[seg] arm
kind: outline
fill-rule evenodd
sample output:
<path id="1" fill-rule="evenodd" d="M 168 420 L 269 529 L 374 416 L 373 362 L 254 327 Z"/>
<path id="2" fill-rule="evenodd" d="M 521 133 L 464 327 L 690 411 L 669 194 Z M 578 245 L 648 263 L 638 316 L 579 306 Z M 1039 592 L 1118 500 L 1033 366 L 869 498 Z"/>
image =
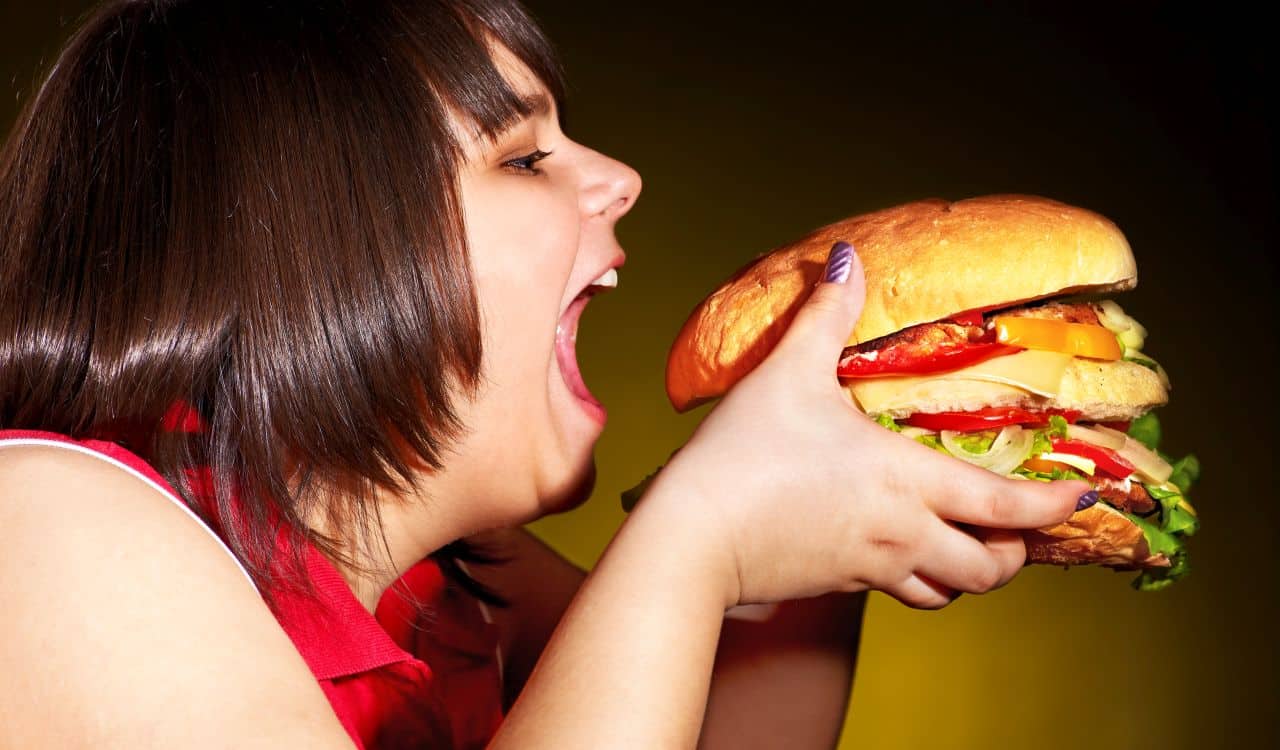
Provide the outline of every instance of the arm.
<path id="1" fill-rule="evenodd" d="M 698 737 L 723 613 L 733 599 L 725 584 L 733 573 L 724 567 L 725 557 L 691 526 L 672 525 L 664 517 L 666 504 L 646 501 L 626 521 L 570 605 L 491 747 L 501 748 L 692 747 Z"/>
<path id="2" fill-rule="evenodd" d="M 835 748 L 845 717 L 853 677 L 866 593 L 830 594 L 819 598 L 781 602 L 762 620 L 730 618 L 725 619 L 699 747 L 710 748 Z"/>
<path id="3" fill-rule="evenodd" d="M 287 747 L 348 748 L 352 746 L 312 675 L 267 608 L 224 551 L 182 511 L 139 480 L 95 458 L 53 448 L 25 447 L 0 448 L 0 612 L 0 747 L 257 748 Z"/>
<path id="4" fill-rule="evenodd" d="M 779 604 L 766 620 L 725 619 L 715 658 L 708 706 L 700 743 L 706 747 L 776 747 L 783 743 L 796 747 L 832 747 L 845 717 L 865 594 L 839 594 Z M 505 679 L 508 707 L 514 702 L 556 626 L 585 577 L 585 573 L 528 532 L 514 529 L 491 533 L 476 541 L 510 559 L 508 564 L 474 567 L 475 578 L 499 591 L 511 606 L 493 611 L 504 635 Z"/>

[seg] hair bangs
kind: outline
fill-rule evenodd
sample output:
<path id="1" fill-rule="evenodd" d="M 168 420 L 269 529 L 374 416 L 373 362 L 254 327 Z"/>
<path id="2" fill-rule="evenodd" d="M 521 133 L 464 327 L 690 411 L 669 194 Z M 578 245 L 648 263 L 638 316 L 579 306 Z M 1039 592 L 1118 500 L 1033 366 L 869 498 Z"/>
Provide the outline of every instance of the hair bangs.
<path id="1" fill-rule="evenodd" d="M 405 39 L 430 89 L 455 115 L 468 121 L 480 135 L 492 141 L 534 114 L 533 102 L 527 96 L 517 91 L 499 69 L 495 56 L 497 46 L 505 48 L 546 88 L 562 120 L 565 112 L 566 85 L 562 68 L 551 43 L 522 5 L 486 0 L 465 0 L 461 2 L 418 3 L 412 2 L 400 6 L 404 26 L 413 30 Z"/>

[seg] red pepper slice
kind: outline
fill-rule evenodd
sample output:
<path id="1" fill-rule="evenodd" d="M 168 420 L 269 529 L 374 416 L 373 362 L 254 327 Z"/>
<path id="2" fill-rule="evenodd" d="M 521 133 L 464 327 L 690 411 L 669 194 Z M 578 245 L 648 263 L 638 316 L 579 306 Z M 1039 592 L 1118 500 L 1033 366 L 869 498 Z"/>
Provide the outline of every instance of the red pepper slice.
<path id="1" fill-rule="evenodd" d="M 918 413 L 901 420 L 905 424 L 931 430 L 977 431 L 997 428 L 1015 424 L 1026 424 L 1036 426 L 1047 425 L 1050 416 L 1061 416 L 1071 424 L 1077 420 L 1080 412 L 1060 410 L 1032 411 L 1015 407 L 989 407 L 970 412 L 947 412 L 930 414 Z"/>
<path id="2" fill-rule="evenodd" d="M 1131 425 L 1131 421 L 1110 421 L 1106 422 L 1099 422 L 1100 425 L 1127 434 Z"/>
<path id="3" fill-rule="evenodd" d="M 1135 473 L 1135 467 L 1126 460 L 1107 448 L 1076 440 L 1053 439 L 1051 443 L 1054 452 L 1066 453 L 1083 457 L 1094 461 L 1098 469 L 1118 479 L 1123 479 Z"/>
<path id="4" fill-rule="evenodd" d="M 911 375 L 926 374 L 956 370 L 998 356 L 1020 352 L 1022 348 L 996 343 L 980 343 L 938 347 L 922 358 L 912 351 L 903 351 L 892 347 L 874 352 L 848 354 L 842 357 L 837 365 L 837 376 L 844 378 L 874 377 L 889 375 Z"/>
<path id="5" fill-rule="evenodd" d="M 974 327 L 982 327 L 984 323 L 983 314 L 981 311 L 969 311 L 952 317 L 950 320 L 958 324 Z"/>

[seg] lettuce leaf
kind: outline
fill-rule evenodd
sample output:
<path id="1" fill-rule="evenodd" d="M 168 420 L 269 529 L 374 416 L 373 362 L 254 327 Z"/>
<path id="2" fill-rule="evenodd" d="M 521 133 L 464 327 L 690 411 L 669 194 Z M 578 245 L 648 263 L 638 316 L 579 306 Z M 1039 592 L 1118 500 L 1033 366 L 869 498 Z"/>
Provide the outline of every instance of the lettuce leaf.
<path id="1" fill-rule="evenodd" d="M 1152 359 L 1143 356 L 1139 353 L 1126 351 L 1123 355 L 1124 359 L 1147 368 L 1155 372 L 1159 372 L 1160 365 Z"/>
<path id="2" fill-rule="evenodd" d="M 1160 423 L 1154 412 L 1150 412 L 1139 417 L 1131 422 L 1128 435 L 1152 450 L 1158 450 L 1158 445 L 1162 436 Z"/>
<path id="3" fill-rule="evenodd" d="M 1140 575 L 1131 582 L 1132 587 L 1140 591 L 1157 591 L 1163 589 L 1189 574 L 1191 570 L 1188 558 L 1184 550 L 1179 550 L 1170 559 L 1172 565 L 1168 568 L 1156 568 L 1144 570 Z"/>
<path id="4" fill-rule="evenodd" d="M 1163 525 L 1164 530 L 1170 533 L 1185 536 L 1195 535 L 1199 528 L 1199 519 L 1179 504 L 1170 510 Z"/>
<path id="5" fill-rule="evenodd" d="M 946 455 L 951 456 L 950 452 L 943 446 L 939 437 L 937 434 L 930 433 L 921 435 L 915 438 L 917 442 L 940 452 Z"/>
<path id="6" fill-rule="evenodd" d="M 1034 435 L 1032 444 L 1029 455 L 1035 457 L 1052 451 L 1052 445 L 1050 436 L 1047 430 L 1037 430 Z"/>
<path id="7" fill-rule="evenodd" d="M 954 439 L 957 444 L 968 453 L 981 454 L 989 451 L 999 431 L 984 430 L 982 431 L 956 434 Z"/>
<path id="8" fill-rule="evenodd" d="M 1066 419 L 1058 415 L 1050 415 L 1048 422 L 1049 424 L 1048 433 L 1051 437 L 1055 437 L 1061 439 L 1067 439 L 1067 433 L 1068 423 Z"/>
<path id="9" fill-rule="evenodd" d="M 1145 569 L 1131 584 L 1135 589 L 1143 591 L 1155 591 L 1167 587 L 1190 572 L 1190 567 L 1185 550 L 1180 539 L 1173 534 L 1159 528 L 1149 521 L 1133 514 L 1120 511 L 1142 531 L 1152 554 L 1164 554 L 1171 562 L 1170 568 Z"/>
<path id="10" fill-rule="evenodd" d="M 894 432 L 901 432 L 902 429 L 892 417 L 885 413 L 882 413 L 876 417 L 876 422 L 881 426 Z"/>
<path id="11" fill-rule="evenodd" d="M 1014 473 L 1032 480 L 1041 481 L 1074 480 L 1089 481 L 1089 478 L 1071 469 L 1063 469 L 1055 468 L 1049 473 L 1033 471 L 1022 468 L 1017 468 Z"/>
<path id="12" fill-rule="evenodd" d="M 1145 488 L 1150 496 L 1159 503 L 1161 510 L 1161 521 L 1160 528 L 1165 532 L 1187 536 L 1193 535 L 1199 529 L 1199 523 L 1196 517 L 1182 507 L 1184 496 L 1181 492 L 1163 487 L 1144 484 Z"/>
<path id="13" fill-rule="evenodd" d="M 1173 472 L 1168 481 L 1177 486 L 1184 494 L 1188 492 L 1192 484 L 1199 479 L 1201 472 L 1200 464 L 1195 455 L 1190 454 L 1177 461 L 1172 463 Z"/>

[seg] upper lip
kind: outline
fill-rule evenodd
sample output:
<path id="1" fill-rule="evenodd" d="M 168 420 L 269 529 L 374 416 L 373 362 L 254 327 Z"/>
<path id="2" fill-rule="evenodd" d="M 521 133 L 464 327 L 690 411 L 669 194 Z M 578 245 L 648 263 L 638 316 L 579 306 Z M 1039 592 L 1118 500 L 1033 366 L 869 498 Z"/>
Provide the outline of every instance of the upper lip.
<path id="1" fill-rule="evenodd" d="M 589 278 L 585 285 L 576 292 L 573 298 L 580 296 L 585 292 L 592 289 L 592 283 L 601 276 L 612 269 L 620 268 L 625 263 L 626 257 L 625 253 L 619 251 L 610 261 L 608 264 L 596 270 Z"/>

